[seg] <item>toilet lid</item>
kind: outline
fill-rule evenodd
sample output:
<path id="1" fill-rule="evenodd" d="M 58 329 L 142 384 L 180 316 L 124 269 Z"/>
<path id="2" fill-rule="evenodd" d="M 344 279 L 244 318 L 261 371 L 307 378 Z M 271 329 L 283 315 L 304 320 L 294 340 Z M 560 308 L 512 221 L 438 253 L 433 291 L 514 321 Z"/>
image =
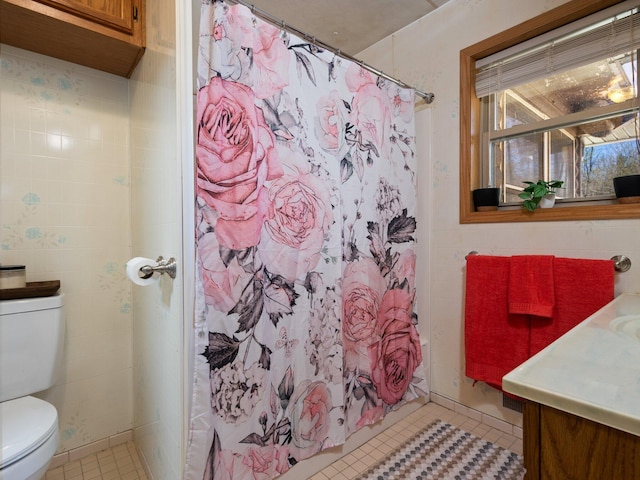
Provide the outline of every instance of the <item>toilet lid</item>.
<path id="1" fill-rule="evenodd" d="M 0 403 L 0 415 L 2 430 L 1 440 L 2 444 L 2 453 L 0 464 L 3 467 L 29 454 L 47 440 L 57 429 L 57 412 L 54 406 L 40 399 L 31 396 L 27 396 Z"/>

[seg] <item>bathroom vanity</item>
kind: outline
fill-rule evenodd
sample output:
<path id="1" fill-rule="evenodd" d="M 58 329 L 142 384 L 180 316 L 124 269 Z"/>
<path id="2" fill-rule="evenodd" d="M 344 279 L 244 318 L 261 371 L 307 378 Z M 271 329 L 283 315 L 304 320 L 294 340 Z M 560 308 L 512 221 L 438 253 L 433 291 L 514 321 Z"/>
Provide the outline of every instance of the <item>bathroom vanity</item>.
<path id="1" fill-rule="evenodd" d="M 567 480 L 640 479 L 640 437 L 539 403 L 526 401 L 524 413 L 524 449 L 525 467 L 527 471 L 526 480 Z"/>
<path id="2" fill-rule="evenodd" d="M 525 466 L 527 470 L 526 480 L 555 479 L 569 480 L 610 479 L 640 480 L 640 294 L 621 294 L 617 298 L 503 378 L 503 390 L 526 399 L 523 418 Z"/>

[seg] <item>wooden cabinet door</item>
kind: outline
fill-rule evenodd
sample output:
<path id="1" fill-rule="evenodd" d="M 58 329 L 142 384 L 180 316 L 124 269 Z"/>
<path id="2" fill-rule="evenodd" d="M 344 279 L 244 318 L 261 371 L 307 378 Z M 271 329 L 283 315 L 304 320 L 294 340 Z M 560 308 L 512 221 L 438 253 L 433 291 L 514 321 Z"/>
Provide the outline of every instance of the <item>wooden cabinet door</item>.
<path id="1" fill-rule="evenodd" d="M 134 9 L 133 0 L 36 0 L 39 2 L 104 26 L 129 34 L 133 34 L 134 24 L 134 19 L 137 13 Z"/>
<path id="2" fill-rule="evenodd" d="M 547 479 L 576 480 L 593 480 L 612 479 L 636 480 L 640 479 L 640 437 L 546 406 L 541 405 L 540 425 L 541 451 L 541 478 Z"/>
<path id="3" fill-rule="evenodd" d="M 525 480 L 640 480 L 640 437 L 543 405 L 526 401 L 524 413 L 524 446 L 525 466 L 527 470 Z"/>
<path id="4" fill-rule="evenodd" d="M 129 78 L 145 50 L 145 25 L 144 10 L 145 0 L 0 0 L 0 42 L 53 57 Z"/>

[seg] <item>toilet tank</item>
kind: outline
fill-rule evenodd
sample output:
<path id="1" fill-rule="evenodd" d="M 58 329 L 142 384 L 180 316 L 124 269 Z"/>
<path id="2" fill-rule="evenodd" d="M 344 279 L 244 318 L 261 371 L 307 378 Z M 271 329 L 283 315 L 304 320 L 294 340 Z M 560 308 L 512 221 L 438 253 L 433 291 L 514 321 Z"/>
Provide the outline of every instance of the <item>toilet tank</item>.
<path id="1" fill-rule="evenodd" d="M 64 295 L 60 293 L 54 296 L 0 301 L 0 402 L 38 392 L 50 388 L 55 382 L 59 371 L 63 345 L 65 321 L 63 310 Z"/>

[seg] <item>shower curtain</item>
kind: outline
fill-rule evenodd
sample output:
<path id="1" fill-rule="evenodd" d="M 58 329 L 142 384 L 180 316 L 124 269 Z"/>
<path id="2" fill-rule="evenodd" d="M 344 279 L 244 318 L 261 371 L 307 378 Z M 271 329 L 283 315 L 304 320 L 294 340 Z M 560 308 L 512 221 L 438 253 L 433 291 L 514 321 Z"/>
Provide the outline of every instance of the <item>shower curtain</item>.
<path id="1" fill-rule="evenodd" d="M 206 0 L 202 3 L 198 59 L 196 174 L 196 315 L 194 326 L 193 391 L 185 479 L 268 479 L 278 476 L 303 459 L 342 442 L 354 430 L 377 421 L 404 402 L 427 395 L 415 306 L 416 220 L 416 176 L 413 91 L 383 80 L 354 64 L 255 17 L 247 7 Z"/>

